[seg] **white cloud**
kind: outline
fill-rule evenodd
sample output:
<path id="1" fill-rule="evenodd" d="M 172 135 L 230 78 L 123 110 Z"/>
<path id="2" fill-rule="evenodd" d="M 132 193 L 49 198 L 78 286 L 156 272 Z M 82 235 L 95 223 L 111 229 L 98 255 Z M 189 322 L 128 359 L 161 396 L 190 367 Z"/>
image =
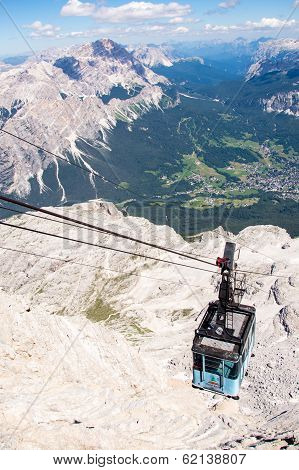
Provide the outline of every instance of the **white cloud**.
<path id="1" fill-rule="evenodd" d="M 240 0 L 227 0 L 229 1 L 222 2 L 218 4 L 218 7 L 222 9 L 231 9 L 237 6 L 240 2 Z"/>
<path id="2" fill-rule="evenodd" d="M 294 8 L 295 7 L 299 6 L 299 0 L 295 0 L 293 4 Z"/>
<path id="3" fill-rule="evenodd" d="M 124 30 L 123 30 L 119 28 L 116 30 L 113 31 L 118 31 L 119 33 L 123 31 L 124 32 L 127 34 L 143 34 L 147 32 L 161 32 L 166 30 L 166 26 L 164 25 L 152 25 L 140 26 L 136 25 L 138 26 L 132 26 L 128 27 Z"/>
<path id="4" fill-rule="evenodd" d="M 174 30 L 173 29 L 173 33 L 179 33 L 177 34 L 187 33 L 189 32 L 189 28 L 182 26 L 180 27 L 179 27 Z"/>
<path id="5" fill-rule="evenodd" d="M 175 18 L 171 18 L 169 21 L 170 24 L 179 24 L 183 22 L 184 22 L 184 18 L 180 17 L 173 17 Z"/>
<path id="6" fill-rule="evenodd" d="M 279 28 L 283 26 L 291 26 L 295 24 L 297 22 L 293 19 L 288 21 L 281 20 L 277 18 L 263 18 L 258 22 L 247 21 L 246 24 L 247 25 L 251 28 Z"/>
<path id="7" fill-rule="evenodd" d="M 156 32 L 163 31 L 165 28 L 165 26 L 159 25 L 149 25 L 151 26 L 146 26 L 145 29 L 147 31 Z"/>
<path id="8" fill-rule="evenodd" d="M 115 31 L 109 30 L 111 29 L 99 28 L 95 28 L 93 29 L 82 31 L 76 31 L 64 33 L 60 35 L 61 38 L 65 38 L 69 37 L 74 38 L 82 38 L 99 37 L 106 36 L 111 34 Z"/>
<path id="9" fill-rule="evenodd" d="M 135 35 L 156 34 L 170 36 L 187 33 L 190 31 L 187 27 L 182 26 L 175 28 L 171 25 L 167 24 L 148 24 L 146 25 L 132 25 L 125 28 L 121 27 L 103 28 L 96 28 L 84 31 L 71 32 L 62 34 L 61 33 L 61 37 L 80 37 L 84 38 L 91 37 L 101 37 L 105 36 L 107 37 L 112 35 L 115 37 L 122 37 L 128 35 L 128 34 Z"/>
<path id="10" fill-rule="evenodd" d="M 27 25 L 25 25 L 22 27 L 33 31 L 28 35 L 33 38 L 49 37 L 52 38 L 59 37 L 58 31 L 59 32 L 60 31 L 60 27 L 52 25 L 53 24 L 43 24 L 41 21 L 37 20 L 32 23 Z"/>
<path id="11" fill-rule="evenodd" d="M 210 32 L 219 32 L 217 31 L 224 32 L 234 30 L 240 30 L 241 28 L 240 26 L 232 25 L 227 25 L 229 26 L 223 25 L 214 25 L 207 23 L 209 24 L 205 24 L 205 28 L 204 26 L 205 31 Z"/>
<path id="12" fill-rule="evenodd" d="M 173 2 L 166 4 L 161 3 L 157 4 L 154 4 L 150 2 L 136 2 L 134 1 L 117 7 L 100 7 L 93 16 L 100 21 L 114 23 L 121 23 L 131 21 L 149 20 L 161 18 L 169 18 L 188 15 L 191 11 L 191 7 L 188 5 L 181 5 L 177 2 Z"/>
<path id="13" fill-rule="evenodd" d="M 146 33 L 163 33 L 168 34 L 172 31 L 168 25 L 161 24 L 159 25 L 149 24 L 151 25 L 133 25 L 126 28 L 121 27 L 105 28 L 95 28 L 83 31 L 77 31 L 62 33 L 60 34 L 59 38 L 76 37 L 88 38 L 91 37 L 103 37 L 114 36 L 120 37 L 129 34 L 140 34 L 144 35 Z"/>
<path id="14" fill-rule="evenodd" d="M 240 30 L 238 31 L 259 30 L 268 30 L 275 29 L 283 27 L 291 27 L 296 25 L 296 21 L 294 19 L 286 21 L 275 18 L 262 18 L 259 22 L 248 21 L 243 24 L 233 25 L 218 25 L 206 24 L 204 29 L 208 32 L 220 32 L 235 31 Z"/>
<path id="15" fill-rule="evenodd" d="M 206 15 L 223 14 L 234 8 L 238 5 L 240 4 L 240 0 L 228 0 L 218 3 L 218 4 L 216 8 L 208 10 L 205 13 Z"/>
<path id="16" fill-rule="evenodd" d="M 60 12 L 62 16 L 91 16 L 96 10 L 96 5 L 92 3 L 86 2 L 82 2 L 78 0 L 68 0 L 68 2 L 62 7 L 61 12 Z"/>
<path id="17" fill-rule="evenodd" d="M 92 16 L 101 22 L 116 23 L 123 23 L 133 21 L 140 21 L 157 19 L 162 18 L 174 18 L 186 16 L 191 13 L 191 6 L 188 4 L 182 5 L 177 2 L 161 3 L 156 3 L 140 1 L 132 1 L 116 7 L 108 7 L 104 6 L 96 7 L 96 5 L 92 3 L 84 3 L 78 0 L 69 0 L 66 5 L 61 8 L 61 15 L 66 16 Z"/>

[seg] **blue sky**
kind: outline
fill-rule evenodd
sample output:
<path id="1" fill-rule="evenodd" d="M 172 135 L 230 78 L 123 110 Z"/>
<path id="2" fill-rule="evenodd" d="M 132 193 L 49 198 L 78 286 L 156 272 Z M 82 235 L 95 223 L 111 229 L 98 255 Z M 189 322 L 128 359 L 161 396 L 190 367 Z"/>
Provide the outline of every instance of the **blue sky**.
<path id="1" fill-rule="evenodd" d="M 299 12 L 299 0 L 166 0 L 125 1 L 121 0 L 47 0 L 0 0 L 0 57 L 25 53 L 29 49 L 24 39 L 2 7 L 4 6 L 29 43 L 32 49 L 37 51 L 51 47 L 62 47 L 103 37 L 108 37 L 122 43 L 133 43 L 181 41 L 218 39 L 229 40 L 237 37 L 256 38 L 262 36 L 275 37 L 284 24 L 280 37 L 298 37 Z M 297 3 L 298 7 L 291 18 L 288 17 Z"/>

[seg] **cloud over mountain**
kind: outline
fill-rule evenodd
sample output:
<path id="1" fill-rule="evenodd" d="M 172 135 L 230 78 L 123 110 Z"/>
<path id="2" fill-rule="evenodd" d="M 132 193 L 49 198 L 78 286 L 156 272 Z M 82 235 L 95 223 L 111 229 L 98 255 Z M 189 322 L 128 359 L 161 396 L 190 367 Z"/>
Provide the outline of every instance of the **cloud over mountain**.
<path id="1" fill-rule="evenodd" d="M 205 31 L 221 32 L 236 31 L 247 31 L 256 30 L 260 31 L 265 30 L 270 30 L 285 27 L 283 28 L 289 27 L 293 27 L 297 24 L 296 20 L 292 19 L 285 21 L 274 17 L 272 18 L 268 18 L 264 17 L 259 21 L 246 21 L 245 23 L 232 25 L 221 25 L 205 24 Z"/>
<path id="2" fill-rule="evenodd" d="M 43 24 L 41 21 L 37 20 L 32 23 L 27 25 L 22 26 L 26 29 L 32 30 L 31 31 L 29 35 L 31 38 L 50 37 L 50 38 L 57 37 L 58 32 L 60 31 L 60 27 L 50 24 Z"/>
<path id="3" fill-rule="evenodd" d="M 109 7 L 103 6 L 97 7 L 95 4 L 91 3 L 82 2 L 78 0 L 70 0 L 61 8 L 61 16 L 91 16 L 101 22 L 118 23 L 128 22 L 132 21 L 149 20 L 161 18 L 173 18 L 185 16 L 191 13 L 191 5 L 182 5 L 177 2 L 163 3 L 142 2 L 132 1 L 116 7 Z"/>

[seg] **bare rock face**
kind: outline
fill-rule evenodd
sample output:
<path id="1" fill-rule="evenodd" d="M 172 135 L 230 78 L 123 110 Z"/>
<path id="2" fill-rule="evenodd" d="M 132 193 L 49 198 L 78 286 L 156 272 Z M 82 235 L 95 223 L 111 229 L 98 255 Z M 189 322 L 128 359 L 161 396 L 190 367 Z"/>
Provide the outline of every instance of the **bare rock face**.
<path id="1" fill-rule="evenodd" d="M 242 438 L 223 444 L 222 448 L 227 450 L 232 449 L 238 449 L 271 450 L 295 450 L 299 448 L 299 444 L 298 433 L 290 432 L 270 434 L 265 431 L 264 433 L 261 433 L 247 437 Z"/>
<path id="2" fill-rule="evenodd" d="M 238 266 L 247 271 L 247 291 L 243 302 L 255 306 L 257 311 L 256 344 L 238 401 L 191 388 L 191 346 L 194 332 L 209 301 L 216 299 L 215 285 L 220 275 L 184 267 L 180 267 L 121 253 L 1 226 L 0 271 L 0 365 L 1 369 L 0 432 L 2 447 L 14 449 L 103 449 L 112 448 L 127 449 L 280 448 L 294 448 L 298 442 L 298 306 L 296 302 L 298 295 L 298 240 L 291 239 L 286 231 L 272 226 L 249 227 L 236 236 L 225 233 L 222 229 L 202 234 L 189 244 L 167 226 L 155 226 L 143 218 L 125 217 L 113 205 L 96 199 L 88 203 L 55 209 L 69 216 L 182 251 L 213 259 L 222 254 L 226 238 L 238 243 Z M 177 261 L 182 258 L 121 239 L 117 240 L 105 234 L 24 215 L 11 218 L 13 224 L 86 241 L 95 244 Z M 198 262 L 190 260 L 189 266 L 201 266 Z"/>
<path id="3" fill-rule="evenodd" d="M 269 76 L 279 77 L 282 82 L 281 89 L 272 94 L 270 93 L 263 98 L 259 98 L 259 103 L 264 111 L 270 113 L 281 113 L 293 116 L 299 116 L 299 100 L 297 72 L 299 61 L 299 41 L 294 39 L 281 39 L 277 40 L 272 40 L 261 43 L 259 48 L 253 59 L 254 62 L 249 69 L 245 80 L 259 79 L 258 78 L 262 80 Z M 283 84 L 286 77 L 289 79 L 289 85 Z"/>
<path id="4" fill-rule="evenodd" d="M 290 335 L 296 334 L 297 331 L 298 333 L 299 327 L 299 318 L 298 309 L 297 309 L 293 306 L 287 305 L 280 310 L 279 315 L 279 320 L 287 334 Z"/>
<path id="5" fill-rule="evenodd" d="M 281 39 L 277 40 L 271 40 L 261 43 L 258 50 L 255 55 L 254 61 L 247 74 L 247 80 L 257 76 L 260 76 L 269 72 L 282 70 L 285 71 L 295 68 L 298 63 L 299 57 L 299 41 L 295 39 Z"/>
<path id="6" fill-rule="evenodd" d="M 262 99 L 261 102 L 265 111 L 269 113 L 272 112 L 283 113 L 294 116 L 299 116 L 299 92 L 295 91 L 289 92 L 282 92 L 272 96 L 268 99 Z"/>
<path id="7" fill-rule="evenodd" d="M 133 56 L 137 59 L 143 64 L 148 67 L 155 67 L 160 65 L 168 67 L 172 66 L 174 62 L 174 58 L 173 58 L 171 53 L 167 47 L 159 46 L 141 46 L 137 48 L 132 50 Z"/>

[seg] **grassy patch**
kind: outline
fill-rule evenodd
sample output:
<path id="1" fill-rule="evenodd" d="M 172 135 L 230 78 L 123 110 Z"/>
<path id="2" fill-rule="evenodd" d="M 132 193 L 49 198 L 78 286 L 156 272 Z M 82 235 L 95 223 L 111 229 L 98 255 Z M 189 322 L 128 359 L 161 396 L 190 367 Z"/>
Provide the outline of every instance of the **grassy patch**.
<path id="1" fill-rule="evenodd" d="M 141 326 L 136 319 L 128 318 L 122 318 L 121 322 L 118 323 L 118 327 L 119 331 L 121 331 L 126 338 L 128 340 L 133 343 L 138 344 L 141 340 L 142 342 L 143 338 L 153 333 L 153 331 L 148 328 Z"/>
<path id="2" fill-rule="evenodd" d="M 181 171 L 176 173 L 172 175 L 172 179 L 176 182 L 186 180 L 197 175 L 207 179 L 213 178 L 219 180 L 219 182 L 225 181 L 225 177 L 219 174 L 215 169 L 210 167 L 205 163 L 203 162 L 201 158 L 197 156 L 195 152 L 191 153 L 193 154 L 187 155 L 183 155 L 182 159 L 183 167 Z"/>
<path id="3" fill-rule="evenodd" d="M 117 121 L 121 121 L 129 124 L 132 121 L 122 112 L 118 111 L 115 113 L 115 117 Z"/>
<path id="4" fill-rule="evenodd" d="M 114 320 L 119 317 L 119 313 L 114 310 L 110 305 L 105 303 L 100 297 L 99 297 L 98 296 L 94 304 L 89 307 L 85 312 L 86 317 L 90 320 L 94 322 L 97 322 L 110 320 L 114 319 Z"/>
<path id="5" fill-rule="evenodd" d="M 172 320 L 175 321 L 179 320 L 181 318 L 186 318 L 190 317 L 193 313 L 193 309 L 185 308 L 187 309 L 175 310 L 172 314 Z"/>
<path id="6" fill-rule="evenodd" d="M 234 194 L 232 194 L 232 198 L 228 197 L 219 197 L 215 198 L 211 197 L 202 197 L 196 198 L 184 204 L 184 207 L 194 209 L 205 209 L 213 207 L 219 207 L 223 206 L 239 208 L 237 207 L 246 207 L 255 204 L 259 201 L 259 198 L 252 197 L 250 198 L 236 198 Z"/>
<path id="7" fill-rule="evenodd" d="M 130 323 L 130 327 L 133 329 L 134 333 L 138 333 L 140 335 L 144 335 L 152 333 L 152 330 L 149 329 L 145 327 L 142 327 L 139 323 L 135 322 L 131 322 L 133 323 Z"/>
<path id="8" fill-rule="evenodd" d="M 130 186 L 128 182 L 122 182 L 118 184 L 118 187 L 121 189 L 129 189 Z"/>
<path id="9" fill-rule="evenodd" d="M 248 171 L 245 166 L 245 165 L 238 162 L 230 162 L 230 164 L 228 167 L 219 169 L 218 171 L 222 173 L 221 174 L 236 178 L 244 182 L 247 180 L 247 171 Z"/>
<path id="10" fill-rule="evenodd" d="M 247 198 L 245 197 L 255 196 L 259 194 L 259 191 L 255 189 L 251 189 L 239 190 L 235 189 L 233 190 L 228 190 L 224 191 L 225 198 L 226 197 L 231 198 L 240 197 Z"/>
<path id="11" fill-rule="evenodd" d="M 253 135 L 253 134 L 246 132 L 245 132 L 242 134 L 246 140 L 251 139 Z"/>
<path id="12" fill-rule="evenodd" d="M 208 166 L 208 165 L 201 161 L 199 161 L 198 165 L 198 169 L 200 176 L 202 176 L 204 178 L 211 178 L 216 179 L 220 182 L 224 182 L 226 180 L 225 176 L 222 175 L 218 173 L 215 169 Z"/>
<path id="13" fill-rule="evenodd" d="M 166 203 L 162 201 L 155 201 L 148 204 L 151 206 L 161 206 L 159 207 L 165 206 Z"/>
<path id="14" fill-rule="evenodd" d="M 241 140 L 230 136 L 226 136 L 221 139 L 221 140 L 224 145 L 228 147 L 237 148 L 248 150 L 258 154 L 261 156 L 260 144 L 257 142 L 250 140 Z"/>
<path id="15" fill-rule="evenodd" d="M 145 170 L 144 172 L 145 174 L 149 174 L 155 176 L 159 176 L 160 174 L 160 170 Z"/>

